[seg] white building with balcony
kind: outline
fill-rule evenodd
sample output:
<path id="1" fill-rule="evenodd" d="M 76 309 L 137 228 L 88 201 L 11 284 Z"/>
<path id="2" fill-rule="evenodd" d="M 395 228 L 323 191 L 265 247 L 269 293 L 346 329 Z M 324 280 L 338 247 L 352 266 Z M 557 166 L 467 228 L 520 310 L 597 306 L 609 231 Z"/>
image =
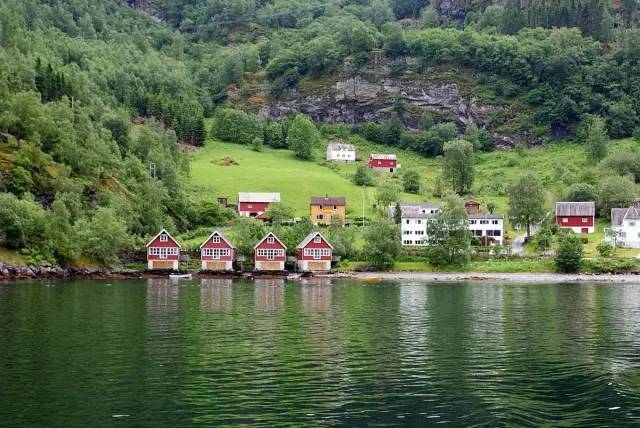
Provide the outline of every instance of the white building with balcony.
<path id="1" fill-rule="evenodd" d="M 487 213 L 468 214 L 469 222 L 469 229 L 472 235 L 477 238 L 483 243 L 490 245 L 504 245 L 504 217 L 499 215 Z"/>

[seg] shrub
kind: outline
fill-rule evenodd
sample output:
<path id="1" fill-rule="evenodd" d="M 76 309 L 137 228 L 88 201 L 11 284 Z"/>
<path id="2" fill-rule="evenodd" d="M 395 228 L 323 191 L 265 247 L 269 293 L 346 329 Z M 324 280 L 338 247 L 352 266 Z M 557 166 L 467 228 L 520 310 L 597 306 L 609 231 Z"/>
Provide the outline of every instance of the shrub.
<path id="1" fill-rule="evenodd" d="M 613 254 L 613 248 L 610 244 L 605 241 L 603 241 L 597 245 L 596 249 L 601 257 L 611 257 Z"/>
<path id="2" fill-rule="evenodd" d="M 555 260 L 556 269 L 560 272 L 567 273 L 579 272 L 583 255 L 583 245 L 579 237 L 571 232 L 571 234 L 567 234 L 559 236 L 559 244 Z"/>

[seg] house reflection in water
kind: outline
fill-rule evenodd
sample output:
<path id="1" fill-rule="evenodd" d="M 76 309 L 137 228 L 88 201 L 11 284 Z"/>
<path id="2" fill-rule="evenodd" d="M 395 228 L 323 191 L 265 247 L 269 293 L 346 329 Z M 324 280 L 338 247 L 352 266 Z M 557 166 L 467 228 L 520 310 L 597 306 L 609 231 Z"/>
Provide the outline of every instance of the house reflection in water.
<path id="1" fill-rule="evenodd" d="M 307 310 L 326 310 L 330 309 L 332 301 L 332 285 L 330 280 L 319 278 L 312 278 L 303 280 L 302 281 L 300 287 L 302 307 Z"/>
<path id="2" fill-rule="evenodd" d="M 284 304 L 284 279 L 255 279 L 255 304 L 256 308 L 270 310 L 281 309 Z"/>
<path id="3" fill-rule="evenodd" d="M 180 287 L 173 281 L 169 279 L 148 279 L 146 297 L 147 310 L 149 313 L 176 312 L 178 308 L 178 302 Z"/>
<path id="4" fill-rule="evenodd" d="M 232 305 L 232 279 L 202 279 L 200 286 L 200 303 L 202 309 L 217 312 L 230 310 Z"/>

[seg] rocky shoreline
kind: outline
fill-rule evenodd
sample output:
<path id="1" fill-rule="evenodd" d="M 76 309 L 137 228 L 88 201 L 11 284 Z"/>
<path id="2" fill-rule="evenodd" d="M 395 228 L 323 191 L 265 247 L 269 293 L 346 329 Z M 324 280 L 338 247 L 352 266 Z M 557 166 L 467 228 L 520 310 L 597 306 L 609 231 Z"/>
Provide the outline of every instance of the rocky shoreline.
<path id="1" fill-rule="evenodd" d="M 619 274 L 569 274 L 547 273 L 487 273 L 475 272 L 453 273 L 415 272 L 336 272 L 331 273 L 303 276 L 325 279 L 351 279 L 366 282 L 393 281 L 418 282 L 457 282 L 474 281 L 487 282 L 492 281 L 530 283 L 570 282 L 629 283 L 640 283 L 640 274 L 623 273 Z M 79 268 L 64 268 L 56 265 L 28 266 L 5 265 L 0 262 L 0 282 L 37 280 L 90 279 L 125 279 L 166 278 L 170 272 L 152 272 L 133 269 Z M 251 280 L 258 278 L 267 278 L 296 279 L 301 278 L 302 274 L 288 274 L 281 272 L 274 274 L 268 274 L 199 272 L 194 274 L 194 278 L 243 278 Z"/>

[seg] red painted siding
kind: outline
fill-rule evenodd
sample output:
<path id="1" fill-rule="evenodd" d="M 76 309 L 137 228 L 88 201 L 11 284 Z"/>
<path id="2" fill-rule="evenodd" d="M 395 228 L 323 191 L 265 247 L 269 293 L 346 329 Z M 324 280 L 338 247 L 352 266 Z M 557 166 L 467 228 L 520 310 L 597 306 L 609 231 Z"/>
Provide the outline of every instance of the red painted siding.
<path id="1" fill-rule="evenodd" d="M 369 163 L 369 167 L 372 168 L 396 168 L 397 162 L 397 160 L 377 159 L 370 159 Z"/>
<path id="2" fill-rule="evenodd" d="M 255 261 L 286 261 L 286 252 L 285 248 L 278 240 L 274 238 L 274 243 L 272 244 L 267 243 L 267 238 L 263 241 L 256 247 L 255 254 Z M 272 260 L 264 256 L 258 256 L 258 249 L 283 249 L 283 255 L 279 257 L 274 257 Z"/>
<path id="3" fill-rule="evenodd" d="M 256 202 L 250 203 L 244 202 L 240 202 L 238 206 L 239 213 L 240 212 L 257 213 L 261 213 L 266 212 L 269 206 L 269 202 Z"/>
<path id="4" fill-rule="evenodd" d="M 179 247 L 176 242 L 174 242 L 170 236 L 166 242 L 160 242 L 160 235 L 155 240 L 150 243 L 147 248 L 147 260 L 179 260 L 179 256 L 180 252 Z M 162 258 L 158 255 L 150 255 L 148 249 L 152 247 L 163 248 L 178 248 L 178 255 L 167 255 L 166 258 Z"/>
<path id="5" fill-rule="evenodd" d="M 220 239 L 220 243 L 214 243 L 211 238 L 202 246 L 201 253 L 201 260 L 211 260 L 230 261 L 234 261 L 235 251 L 224 239 Z M 229 256 L 220 256 L 217 260 L 212 256 L 205 256 L 203 251 L 205 248 L 218 249 L 229 249 Z"/>
<path id="6" fill-rule="evenodd" d="M 594 216 L 557 216 L 556 219 L 557 224 L 561 227 L 585 227 L 585 228 L 594 226 Z M 568 222 L 563 222 L 564 217 L 568 219 Z M 587 221 L 585 223 L 581 220 L 586 217 Z"/>
<path id="7" fill-rule="evenodd" d="M 305 260 L 312 261 L 316 260 L 332 261 L 332 253 L 331 248 L 327 242 L 323 240 L 319 243 L 315 243 L 313 240 L 307 244 L 306 247 L 298 249 L 298 253 L 297 254 L 298 260 Z M 329 256 L 321 256 L 320 259 L 316 259 L 312 256 L 304 256 L 304 248 L 314 248 L 329 249 L 330 251 Z"/>

